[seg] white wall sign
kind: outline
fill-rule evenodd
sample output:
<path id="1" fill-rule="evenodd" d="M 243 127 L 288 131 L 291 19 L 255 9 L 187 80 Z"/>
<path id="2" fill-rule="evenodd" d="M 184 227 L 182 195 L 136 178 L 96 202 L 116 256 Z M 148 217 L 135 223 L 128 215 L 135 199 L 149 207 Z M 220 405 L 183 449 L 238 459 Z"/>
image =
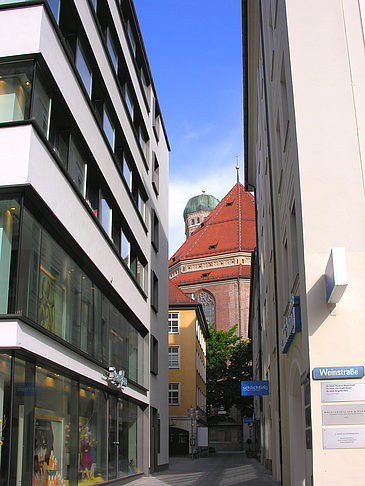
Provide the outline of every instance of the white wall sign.
<path id="1" fill-rule="evenodd" d="M 365 428 L 357 427 L 359 428 L 333 428 L 323 429 L 323 449 L 346 449 L 365 448 Z"/>
<path id="2" fill-rule="evenodd" d="M 358 425 L 365 424 L 365 404 L 342 404 L 338 405 L 322 405 L 322 425 Z"/>
<path id="3" fill-rule="evenodd" d="M 357 382 L 344 381 L 340 383 L 338 382 L 327 382 L 321 383 L 322 401 L 325 402 L 335 402 L 358 401 L 365 401 L 365 381 Z"/>

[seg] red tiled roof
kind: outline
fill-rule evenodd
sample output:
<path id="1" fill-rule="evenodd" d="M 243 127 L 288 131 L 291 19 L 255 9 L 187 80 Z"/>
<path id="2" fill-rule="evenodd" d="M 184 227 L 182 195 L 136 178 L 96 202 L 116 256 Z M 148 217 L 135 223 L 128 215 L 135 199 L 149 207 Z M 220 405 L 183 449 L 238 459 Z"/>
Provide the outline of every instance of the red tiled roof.
<path id="1" fill-rule="evenodd" d="M 189 297 L 170 279 L 169 280 L 168 284 L 169 296 L 169 304 L 192 304 L 196 305 L 198 303 L 197 302 Z"/>
<path id="2" fill-rule="evenodd" d="M 169 267 L 179 261 L 187 260 L 209 256 L 220 255 L 240 251 L 251 251 L 256 247 L 255 238 L 255 217 L 254 198 L 252 194 L 244 190 L 243 185 L 238 182 L 233 187 L 204 221 L 199 228 L 195 230 L 169 260 Z"/>
<path id="3" fill-rule="evenodd" d="M 217 268 L 210 270 L 203 270 L 178 274 L 172 279 L 174 283 L 180 286 L 182 285 L 201 283 L 209 282 L 219 280 L 226 280 L 239 277 L 250 278 L 251 270 L 251 265 L 237 265 L 221 268 Z"/>

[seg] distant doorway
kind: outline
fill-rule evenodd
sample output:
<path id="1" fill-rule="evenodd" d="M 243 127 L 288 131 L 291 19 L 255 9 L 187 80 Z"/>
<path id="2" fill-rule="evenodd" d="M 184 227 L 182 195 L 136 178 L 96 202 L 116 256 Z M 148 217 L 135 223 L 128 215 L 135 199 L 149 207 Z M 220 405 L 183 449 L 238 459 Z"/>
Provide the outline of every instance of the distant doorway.
<path id="1" fill-rule="evenodd" d="M 289 391 L 289 419 L 290 441 L 290 456 L 291 486 L 305 486 L 305 458 L 306 456 L 305 441 L 304 410 L 299 371 L 297 367 L 291 377 Z"/>
<path id="2" fill-rule="evenodd" d="M 189 432 L 183 429 L 173 427 L 169 427 L 169 456 L 189 455 Z"/>

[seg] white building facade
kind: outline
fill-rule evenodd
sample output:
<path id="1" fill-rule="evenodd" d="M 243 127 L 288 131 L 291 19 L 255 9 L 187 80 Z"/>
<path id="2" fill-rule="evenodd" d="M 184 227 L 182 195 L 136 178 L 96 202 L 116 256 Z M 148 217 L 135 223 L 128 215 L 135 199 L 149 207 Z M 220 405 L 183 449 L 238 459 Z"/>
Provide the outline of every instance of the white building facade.
<path id="1" fill-rule="evenodd" d="M 0 0 L 0 334 L 0 418 L 2 426 L 0 446 L 0 484 L 77 484 L 112 481 L 155 470 L 168 465 L 167 334 L 168 291 L 167 286 L 168 157 L 169 147 L 132 0 L 76 0 L 22 1 Z"/>
<path id="2" fill-rule="evenodd" d="M 365 440 L 364 349 L 363 317 L 360 305 L 364 291 L 363 270 L 365 262 L 365 203 L 364 192 L 365 80 L 363 11 L 361 2 L 354 0 L 326 0 L 301 2 L 297 0 L 263 0 L 255 2 L 243 0 L 244 61 L 245 177 L 246 188 L 255 191 L 257 227 L 257 242 L 250 311 L 250 331 L 254 346 L 254 380 L 269 380 L 270 395 L 255 397 L 256 445 L 261 461 L 272 471 L 273 477 L 284 485 L 362 485 L 364 481 Z M 335 269 L 335 291 L 331 298 L 327 288 Z"/>

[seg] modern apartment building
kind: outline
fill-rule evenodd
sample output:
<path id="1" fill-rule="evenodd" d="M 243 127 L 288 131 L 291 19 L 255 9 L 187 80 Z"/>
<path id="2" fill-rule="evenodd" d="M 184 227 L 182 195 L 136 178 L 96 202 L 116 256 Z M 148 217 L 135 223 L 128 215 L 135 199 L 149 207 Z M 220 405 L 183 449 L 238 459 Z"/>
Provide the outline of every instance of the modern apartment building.
<path id="1" fill-rule="evenodd" d="M 206 341 L 209 336 L 207 324 L 201 304 L 187 296 L 176 284 L 169 280 L 169 319 L 168 335 L 169 383 L 169 445 L 170 455 L 180 455 L 191 454 L 198 450 L 202 443 L 200 433 L 204 428 L 207 441 L 206 390 Z"/>
<path id="2" fill-rule="evenodd" d="M 255 397 L 255 413 L 259 453 L 262 461 L 283 485 L 363 485 L 364 479 L 365 416 L 364 345 L 363 316 L 360 304 L 364 295 L 365 231 L 364 164 L 365 109 L 364 13 L 358 0 L 269 0 L 254 2 L 243 0 L 244 110 L 245 132 L 245 188 L 255 191 L 257 234 L 257 250 L 255 255 L 251 298 L 250 331 L 254 344 L 254 380 L 269 380 L 270 395 Z"/>
<path id="3" fill-rule="evenodd" d="M 83 484 L 111 481 L 162 467 L 168 463 L 167 348 L 167 223 L 168 143 L 132 0 L 78 0 L 18 1 L 0 0 L 0 349 L 0 417 L 1 423 L 0 462 L 0 485 Z"/>

